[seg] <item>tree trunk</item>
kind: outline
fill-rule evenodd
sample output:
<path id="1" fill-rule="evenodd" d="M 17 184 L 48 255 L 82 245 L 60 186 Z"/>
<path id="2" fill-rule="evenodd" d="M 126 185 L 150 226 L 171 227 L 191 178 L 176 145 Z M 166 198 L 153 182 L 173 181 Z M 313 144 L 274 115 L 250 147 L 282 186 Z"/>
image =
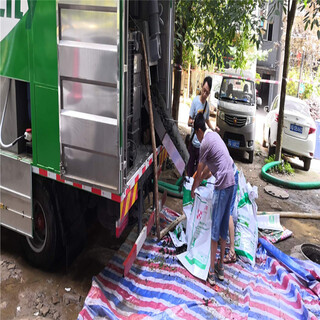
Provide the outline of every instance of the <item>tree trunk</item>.
<path id="1" fill-rule="evenodd" d="M 292 28 L 295 16 L 297 5 L 298 0 L 292 0 L 292 4 L 290 9 L 290 2 L 289 0 L 288 7 L 287 26 L 286 30 L 285 49 L 283 69 L 283 73 L 281 85 L 280 103 L 279 110 L 278 124 L 277 137 L 277 141 L 275 159 L 276 161 L 280 161 L 281 159 L 282 142 L 283 130 L 284 108 L 286 92 L 287 80 L 289 63 L 290 53 L 290 44 Z"/>

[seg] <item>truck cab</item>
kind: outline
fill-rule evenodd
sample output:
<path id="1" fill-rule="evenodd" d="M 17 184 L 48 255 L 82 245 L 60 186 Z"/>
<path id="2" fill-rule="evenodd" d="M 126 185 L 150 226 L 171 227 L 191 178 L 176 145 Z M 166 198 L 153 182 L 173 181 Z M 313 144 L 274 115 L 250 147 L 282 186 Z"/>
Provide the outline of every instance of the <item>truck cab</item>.
<path id="1" fill-rule="evenodd" d="M 249 163 L 253 162 L 255 131 L 255 125 L 256 109 L 257 105 L 261 105 L 261 98 L 256 98 L 256 89 L 255 82 L 253 77 L 243 73 L 228 73 L 223 75 L 221 83 L 220 91 L 215 93 L 215 96 L 218 100 L 217 125 L 220 129 L 219 133 L 226 144 L 228 148 L 242 150 L 248 152 L 249 156 Z"/>

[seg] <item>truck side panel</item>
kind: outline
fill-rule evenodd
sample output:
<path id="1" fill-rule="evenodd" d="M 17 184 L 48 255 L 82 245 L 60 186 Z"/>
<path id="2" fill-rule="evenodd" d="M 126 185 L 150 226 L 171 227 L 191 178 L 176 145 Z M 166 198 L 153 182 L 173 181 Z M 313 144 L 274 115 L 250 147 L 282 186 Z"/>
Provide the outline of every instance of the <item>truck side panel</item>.
<path id="1" fill-rule="evenodd" d="M 32 63 L 34 72 L 34 84 L 53 87 L 57 89 L 58 85 L 57 60 L 56 27 L 56 14 L 55 16 L 56 5 L 55 1 L 37 1 L 33 23 L 32 35 L 33 39 L 32 43 L 33 61 Z M 58 108 L 58 103 L 55 107 Z"/>
<path id="2" fill-rule="evenodd" d="M 1 54 L 0 61 L 0 74 L 5 77 L 17 79 L 30 83 L 30 93 L 31 119 L 33 135 L 32 149 L 33 157 L 33 164 L 37 166 L 60 173 L 59 144 L 59 123 L 57 59 L 56 28 L 56 1 L 33 1 L 9 1 L 16 8 L 10 12 L 4 12 L 1 18 L 1 26 L 7 28 L 15 22 L 17 23 L 7 34 L 1 29 L 1 35 L 0 50 Z M 18 16 L 16 12 L 22 12 Z M 19 16 L 20 20 L 15 17 Z"/>
<path id="3" fill-rule="evenodd" d="M 119 194 L 121 193 L 121 152 L 120 148 L 121 114 L 120 89 L 121 85 L 120 66 L 121 53 L 120 49 L 119 12 L 118 1 L 112 3 L 101 1 L 98 5 L 94 5 L 90 2 L 71 3 L 64 0 L 59 0 L 57 7 L 59 90 L 60 98 L 60 131 L 61 173 L 63 177 L 78 181 L 85 181 L 96 185 L 100 185 Z"/>
<path id="4" fill-rule="evenodd" d="M 34 163 L 41 167 L 48 168 L 54 171 L 58 171 L 60 159 L 59 154 L 60 145 L 59 144 L 59 123 L 58 100 L 58 94 L 56 89 L 35 85 L 34 90 L 33 112 L 34 113 L 32 126 L 36 125 L 36 130 L 33 130 L 33 147 Z"/>
<path id="5" fill-rule="evenodd" d="M 25 81 L 30 81 L 29 51 L 29 46 L 31 34 L 31 30 L 29 25 L 30 19 L 30 9 L 25 13 L 20 20 L 15 19 L 14 11 L 9 10 L 5 10 L 0 18 L 1 20 L 0 30 L 1 35 L 0 42 L 0 74 L 3 76 L 17 79 Z M 18 22 L 9 33 L 3 31 L 8 28 L 8 32 L 11 29 L 6 25 L 13 26 L 12 22 Z"/>
<path id="6" fill-rule="evenodd" d="M 34 133 L 33 142 L 33 164 L 45 168 L 50 169 L 56 172 L 60 172 L 59 141 L 58 85 L 57 62 L 56 27 L 56 5 L 55 1 L 36 1 L 35 10 L 32 23 L 32 45 L 30 42 L 30 47 L 32 54 L 31 66 L 33 71 L 31 75 L 32 121 L 32 128 Z"/>
<path id="7" fill-rule="evenodd" d="M 32 194 L 31 175 L 32 173 L 30 163 L 20 158 L 15 158 L 9 155 L 4 154 L 0 154 L 0 168 L 1 176 L 0 197 L 1 201 L 0 210 L 0 221 L 2 225 L 19 232 L 25 235 L 32 236 Z"/>

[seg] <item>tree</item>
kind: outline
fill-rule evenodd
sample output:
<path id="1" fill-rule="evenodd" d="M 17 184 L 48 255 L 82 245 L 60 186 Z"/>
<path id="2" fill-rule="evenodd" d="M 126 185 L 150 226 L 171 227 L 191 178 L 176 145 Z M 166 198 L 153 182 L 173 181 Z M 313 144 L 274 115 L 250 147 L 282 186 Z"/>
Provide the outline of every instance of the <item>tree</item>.
<path id="1" fill-rule="evenodd" d="M 172 110 L 173 118 L 177 121 L 179 110 L 179 105 L 181 82 L 182 60 L 183 48 L 193 48 L 193 42 L 201 43 L 199 58 L 199 63 L 203 66 L 214 65 L 221 68 L 224 64 L 224 57 L 233 57 L 233 63 L 235 68 L 244 68 L 246 64 L 247 58 L 245 54 L 248 48 L 253 45 L 259 45 L 261 38 L 261 23 L 266 18 L 258 14 L 258 8 L 263 8 L 267 0 L 177 0 L 176 1 L 175 39 L 174 48 L 174 93 Z"/>
<path id="2" fill-rule="evenodd" d="M 190 36 L 193 30 L 194 16 L 193 10 L 195 1 L 189 0 L 190 1 L 181 0 L 177 0 L 176 3 L 175 35 L 174 50 L 174 85 L 173 102 L 172 113 L 173 119 L 178 120 L 180 95 L 181 81 L 183 49 L 185 45 L 187 49 L 191 46 Z"/>
<path id="3" fill-rule="evenodd" d="M 288 70 L 290 54 L 290 44 L 292 28 L 294 20 L 296 14 L 296 10 L 299 2 L 301 3 L 300 10 L 306 10 L 304 21 L 306 29 L 310 26 L 311 30 L 315 26 L 319 27 L 319 22 L 318 17 L 320 10 L 320 0 L 305 0 L 301 1 L 297 0 L 272 0 L 274 7 L 272 8 L 278 7 L 278 9 L 281 4 L 285 13 L 288 12 L 287 17 L 287 22 L 285 44 L 285 48 L 283 70 L 283 74 L 281 84 L 280 102 L 279 111 L 277 137 L 275 160 L 279 162 L 281 158 L 282 144 L 283 129 L 284 107 L 285 101 Z M 319 40 L 320 38 L 320 29 L 317 33 Z"/>

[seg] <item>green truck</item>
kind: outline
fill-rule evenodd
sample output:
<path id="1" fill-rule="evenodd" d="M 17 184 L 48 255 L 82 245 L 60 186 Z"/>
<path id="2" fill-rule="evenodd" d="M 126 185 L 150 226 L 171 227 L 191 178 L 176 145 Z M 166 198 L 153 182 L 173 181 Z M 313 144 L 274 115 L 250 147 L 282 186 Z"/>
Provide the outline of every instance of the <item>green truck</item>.
<path id="1" fill-rule="evenodd" d="M 16 231 L 22 235 L 22 243 L 27 259 L 36 266 L 45 268 L 49 267 L 64 253 L 68 263 L 79 253 L 85 242 L 87 224 L 95 217 L 118 238 L 127 225 L 130 217 L 136 218 L 141 231 L 144 198 L 152 189 L 153 163 L 146 87 L 151 85 L 157 141 L 158 163 L 162 164 L 168 152 L 181 174 L 187 160 L 175 146 L 166 129 L 164 115 L 171 113 L 172 75 L 172 53 L 174 14 L 173 2 L 165 0 L 134 1 L 116 0 L 9 0 L 0 2 L 0 37 L 1 148 L 0 152 L 1 160 L 1 225 Z M 148 67 L 145 71 L 141 37 L 146 42 Z M 150 83 L 146 84 L 145 72 L 150 74 Z"/>

